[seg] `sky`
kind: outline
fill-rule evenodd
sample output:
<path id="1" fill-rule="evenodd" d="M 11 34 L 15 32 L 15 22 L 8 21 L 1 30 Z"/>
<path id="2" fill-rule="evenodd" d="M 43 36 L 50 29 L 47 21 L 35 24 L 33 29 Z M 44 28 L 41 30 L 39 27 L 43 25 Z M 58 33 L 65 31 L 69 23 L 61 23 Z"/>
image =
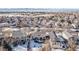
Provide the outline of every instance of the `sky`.
<path id="1" fill-rule="evenodd" d="M 79 8 L 79 0 L 0 0 L 0 8 Z"/>

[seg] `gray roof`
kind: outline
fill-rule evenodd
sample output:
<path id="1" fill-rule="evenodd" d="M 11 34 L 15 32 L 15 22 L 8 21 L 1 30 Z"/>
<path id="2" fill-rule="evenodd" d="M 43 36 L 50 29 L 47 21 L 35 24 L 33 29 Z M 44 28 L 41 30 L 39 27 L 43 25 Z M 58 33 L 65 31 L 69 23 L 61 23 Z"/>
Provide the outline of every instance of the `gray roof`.
<path id="1" fill-rule="evenodd" d="M 21 31 L 13 31 L 12 36 L 15 37 L 25 37 L 25 33 L 24 35 Z"/>
<path id="2" fill-rule="evenodd" d="M 61 36 L 58 36 L 58 41 L 65 41 L 65 38 Z"/>

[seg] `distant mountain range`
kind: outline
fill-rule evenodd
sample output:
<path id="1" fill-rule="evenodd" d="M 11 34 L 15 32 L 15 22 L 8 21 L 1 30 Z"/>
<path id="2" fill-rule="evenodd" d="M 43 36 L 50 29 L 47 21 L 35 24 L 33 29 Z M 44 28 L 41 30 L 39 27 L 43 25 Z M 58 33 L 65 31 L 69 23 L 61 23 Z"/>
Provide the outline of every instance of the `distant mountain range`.
<path id="1" fill-rule="evenodd" d="M 69 9 L 61 8 L 63 9 L 59 8 L 61 9 L 57 8 L 52 8 L 54 9 L 50 8 L 0 8 L 0 12 L 79 12 L 79 9 Z"/>

